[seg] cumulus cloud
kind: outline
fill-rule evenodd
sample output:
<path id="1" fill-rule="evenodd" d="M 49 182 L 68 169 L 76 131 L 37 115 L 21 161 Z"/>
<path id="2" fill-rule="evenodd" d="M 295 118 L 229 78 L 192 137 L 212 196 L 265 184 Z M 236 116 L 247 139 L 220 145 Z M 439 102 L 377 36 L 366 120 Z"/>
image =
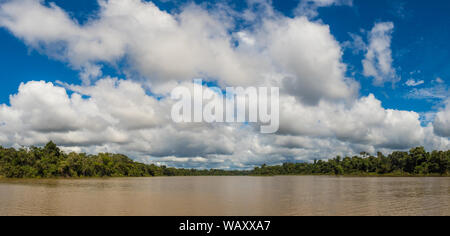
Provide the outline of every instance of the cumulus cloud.
<path id="1" fill-rule="evenodd" d="M 338 105 L 325 102 L 321 102 L 317 107 L 310 107 L 295 103 L 291 98 L 283 102 L 281 116 L 281 132 L 293 135 L 302 136 L 327 137 L 335 137 L 337 140 L 360 144 L 371 145 L 380 148 L 402 149 L 421 144 L 424 138 L 424 134 L 419 119 L 419 114 L 412 112 L 385 109 L 381 106 L 381 102 L 372 95 L 367 97 L 363 97 L 356 101 L 350 106 L 343 104 Z"/>
<path id="2" fill-rule="evenodd" d="M 267 45 L 269 54 L 278 68 L 281 68 L 284 73 L 282 82 L 282 86 L 289 93 L 296 96 L 302 101 L 308 104 L 317 104 L 323 98 L 334 100 L 353 97 L 357 92 L 359 86 L 354 80 L 345 77 L 346 65 L 341 61 L 342 53 L 341 47 L 331 34 L 328 26 L 317 23 L 310 22 L 306 17 L 298 17 L 298 18 L 266 23 L 262 32 L 265 46 Z"/>
<path id="3" fill-rule="evenodd" d="M 146 84 L 156 92 L 164 93 L 172 82 L 188 81 L 198 77 L 216 80 L 221 86 L 228 85 L 236 86 L 263 85 L 284 86 L 308 103 L 316 103 L 321 99 L 346 99 L 355 95 L 357 86 L 353 79 L 345 78 L 346 67 L 342 62 L 342 54 L 339 44 L 331 34 L 328 26 L 300 17 L 293 19 L 273 13 L 258 21 L 251 29 L 230 33 L 234 28 L 233 20 L 228 20 L 233 13 L 220 12 L 216 14 L 196 5 L 191 4 L 181 9 L 180 13 L 172 14 L 162 11 L 151 2 L 144 2 L 140 0 L 101 0 L 99 14 L 82 26 L 54 3 L 47 7 L 37 0 L 17 0 L 4 3 L 0 8 L 0 26 L 6 27 L 15 35 L 23 39 L 29 46 L 49 55 L 68 62 L 75 68 L 81 70 L 80 74 L 85 83 L 102 75 L 99 63 L 116 63 L 125 57 L 133 71 L 146 78 Z M 239 43 L 238 47 L 233 43 L 236 39 Z"/>
<path id="4" fill-rule="evenodd" d="M 387 82 L 396 83 L 400 79 L 397 74 L 395 69 L 393 67 L 393 62 L 391 46 L 392 35 L 394 28 L 394 24 L 391 22 L 384 22 L 382 23 L 377 23 L 369 33 L 369 42 L 366 55 L 363 61 L 364 75 L 370 77 L 374 77 L 374 85 L 382 85 Z"/>
<path id="5" fill-rule="evenodd" d="M 450 100 L 446 100 L 446 107 L 439 112 L 437 114 L 435 118 L 434 127 L 434 129 L 437 135 L 439 135 L 443 137 L 450 137 Z"/>
<path id="6" fill-rule="evenodd" d="M 227 23 L 221 23 L 207 12 L 194 5 L 186 8 L 179 15 L 172 15 L 157 8 L 153 3 L 136 0 L 104 0 L 98 1 L 101 8 L 97 19 L 92 20 L 81 26 L 60 8 L 53 3 L 48 7 L 37 0 L 17 0 L 2 4 L 0 14 L 0 25 L 4 26 L 31 46 L 44 52 L 54 57 L 69 61 L 76 68 L 83 68 L 88 67 L 85 71 L 92 71 L 90 64 L 98 62 L 114 63 L 125 55 L 130 53 L 131 63 L 149 77 L 156 79 L 189 79 L 203 72 L 215 76 L 243 79 L 245 75 L 243 70 L 239 69 L 238 59 L 229 44 L 230 40 L 229 36 L 226 32 L 227 28 Z M 228 74 L 230 70 L 237 74 Z"/>
<path id="7" fill-rule="evenodd" d="M 10 107 L 4 104 L 0 108 L 0 119 L 3 124 L 0 128 L 7 141 L 5 144 L 12 146 L 28 145 L 41 145 L 51 140 L 68 147 L 82 147 L 83 149 L 120 146 L 121 150 L 145 153 L 150 156 L 173 156 L 194 157 L 198 155 L 219 154 L 229 154 L 233 152 L 233 147 L 232 143 L 236 141 L 228 138 L 232 128 L 223 126 L 211 127 L 204 127 L 200 125 L 178 124 L 171 123 L 170 108 L 173 102 L 168 100 L 160 101 L 146 94 L 142 86 L 134 82 L 109 78 L 105 78 L 90 86 L 75 86 L 65 85 L 73 93 L 69 96 L 66 88 L 42 81 L 32 81 L 21 85 L 17 94 L 10 97 Z"/>
<path id="8" fill-rule="evenodd" d="M 119 143 L 127 142 L 128 136 L 121 131 L 152 127 L 156 125 L 160 119 L 157 112 L 156 100 L 150 97 L 144 97 L 145 92 L 139 85 L 124 81 L 107 79 L 100 81 L 93 87 L 83 93 L 74 93 L 69 97 L 65 88 L 41 81 L 32 81 L 21 85 L 17 94 L 12 96 L 10 100 L 11 106 L 2 105 L 0 118 L 5 124 L 2 128 L 6 134 L 11 134 L 9 140 L 12 144 L 29 145 L 42 144 L 53 138 L 64 145 L 76 144 L 80 145 L 103 144 L 108 142 Z M 82 96 L 91 96 L 86 99 Z"/>

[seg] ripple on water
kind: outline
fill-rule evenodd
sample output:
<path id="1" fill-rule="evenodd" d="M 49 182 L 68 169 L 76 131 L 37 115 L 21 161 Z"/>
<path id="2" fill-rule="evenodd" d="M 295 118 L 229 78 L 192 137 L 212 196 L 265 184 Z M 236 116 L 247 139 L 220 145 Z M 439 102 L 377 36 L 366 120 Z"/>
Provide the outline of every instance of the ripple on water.
<path id="1" fill-rule="evenodd" d="M 0 215 L 450 215 L 450 178 L 353 178 L 310 176 L 289 176 L 287 177 L 200 177 L 145 178 L 100 179 L 60 180 L 0 180 Z"/>

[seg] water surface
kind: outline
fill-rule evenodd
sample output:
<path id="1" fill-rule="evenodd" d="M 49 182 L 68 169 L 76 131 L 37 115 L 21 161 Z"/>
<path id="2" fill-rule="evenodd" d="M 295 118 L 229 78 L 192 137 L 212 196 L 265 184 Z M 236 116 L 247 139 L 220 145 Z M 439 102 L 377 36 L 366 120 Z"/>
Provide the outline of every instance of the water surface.
<path id="1" fill-rule="evenodd" d="M 229 215 L 252 216 L 268 215 L 272 216 L 297 215 L 415 215 L 450 215 L 450 178 L 366 178 L 309 176 L 292 176 L 287 177 L 175 177 L 141 178 L 86 179 L 34 180 L 14 180 L 0 179 L 0 215 L 158 215 L 186 215 L 190 216 L 203 215 L 214 215 L 225 216 Z"/>

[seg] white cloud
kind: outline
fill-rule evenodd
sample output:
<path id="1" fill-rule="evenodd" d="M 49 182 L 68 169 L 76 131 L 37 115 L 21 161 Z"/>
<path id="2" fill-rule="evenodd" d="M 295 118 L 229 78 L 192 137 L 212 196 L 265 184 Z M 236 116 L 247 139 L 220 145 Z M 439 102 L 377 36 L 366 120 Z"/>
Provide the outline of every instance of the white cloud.
<path id="1" fill-rule="evenodd" d="M 119 81 L 111 79 L 106 79 L 98 82 L 95 86 L 83 91 L 83 95 L 91 96 L 85 100 L 80 93 L 73 93 L 70 97 L 65 89 L 43 81 L 32 81 L 21 85 L 17 94 L 12 96 L 10 100 L 11 106 L 2 105 L 1 109 L 0 118 L 5 124 L 2 128 L 5 132 L 11 134 L 10 141 L 15 144 L 26 145 L 41 144 L 47 142 L 51 137 L 63 144 L 75 144 L 79 145 L 100 144 L 111 142 L 123 143 L 127 141 L 127 134 L 120 132 L 125 129 L 129 130 L 154 127 L 161 119 L 157 114 L 156 100 L 145 95 L 144 91 L 139 85 L 126 81 Z"/>
<path id="2" fill-rule="evenodd" d="M 438 83 L 430 87 L 420 88 L 413 88 L 406 96 L 406 98 L 415 99 L 425 99 L 440 100 L 444 100 L 448 98 L 450 93 L 450 91 L 447 85 L 443 83 Z"/>
<path id="3" fill-rule="evenodd" d="M 242 42 L 250 46 L 254 46 L 256 42 L 255 38 L 254 38 L 251 36 L 246 32 L 238 32 L 237 34 L 241 42 Z"/>
<path id="4" fill-rule="evenodd" d="M 267 85 L 284 86 L 308 103 L 316 103 L 322 99 L 346 99 L 355 95 L 358 85 L 354 80 L 344 76 L 346 69 L 342 61 L 342 54 L 339 43 L 332 36 L 328 27 L 321 23 L 314 23 L 303 17 L 293 19 L 274 13 L 265 7 L 265 12 L 272 12 L 254 24 L 251 29 L 230 34 L 234 26 L 227 12 L 210 12 L 199 6 L 191 4 L 184 8 L 177 14 L 170 14 L 159 9 L 153 3 L 136 0 L 119 0 L 99 1 L 101 8 L 97 15 L 83 25 L 79 24 L 60 8 L 53 4 L 49 7 L 45 6 L 37 0 L 18 0 L 5 2 L 0 8 L 0 25 L 7 28 L 18 37 L 23 39 L 30 46 L 53 57 L 69 62 L 75 68 L 81 70 L 81 76 L 87 84 L 93 79 L 102 75 L 101 69 L 96 63 L 107 63 L 114 64 L 125 57 L 131 67 L 121 69 L 138 73 L 139 77 L 144 77 L 148 86 L 157 92 L 173 82 L 188 81 L 198 77 L 211 78 L 218 81 L 220 85 L 244 86 L 255 85 Z M 235 48 L 233 35 L 237 35 L 240 44 Z"/>
<path id="5" fill-rule="evenodd" d="M 344 48 L 347 48 L 352 50 L 352 53 L 356 55 L 362 52 L 366 52 L 367 50 L 367 46 L 365 42 L 361 36 L 356 34 L 351 33 L 349 34 L 352 39 L 351 41 L 347 41 L 342 44 Z"/>
<path id="6" fill-rule="evenodd" d="M 445 82 L 442 78 L 438 77 L 439 78 L 436 78 L 435 82 L 441 84 L 445 83 Z"/>
<path id="7" fill-rule="evenodd" d="M 306 16 L 310 18 L 313 18 L 318 16 L 318 9 L 322 7 L 327 7 L 335 5 L 336 6 L 352 6 L 353 4 L 353 0 L 301 0 L 295 12 L 299 15 Z"/>
<path id="8" fill-rule="evenodd" d="M 376 23 L 374 27 L 369 34 L 369 43 L 366 55 L 363 61 L 364 73 L 365 76 L 374 78 L 374 85 L 382 85 L 388 82 L 395 83 L 400 80 L 393 66 L 393 61 L 391 48 L 392 32 L 393 34 L 394 25 L 392 22 Z"/>
<path id="9" fill-rule="evenodd" d="M 102 76 L 102 67 L 97 65 L 90 64 L 86 64 L 82 69 L 80 73 L 80 77 L 84 84 L 90 84 L 90 82 Z"/>
<path id="10" fill-rule="evenodd" d="M 339 43 L 334 38 L 331 34 L 328 26 L 311 22 L 306 17 L 300 17 L 293 19 L 285 19 L 281 21 L 271 22 L 266 22 L 259 38 L 264 39 L 263 44 L 267 46 L 269 55 L 273 58 L 275 65 L 283 71 L 282 87 L 289 93 L 296 96 L 302 101 L 308 104 L 316 104 L 323 98 L 333 100 L 352 98 L 357 92 L 359 85 L 352 79 L 345 77 L 346 65 L 341 61 L 342 53 Z"/>
<path id="11" fill-rule="evenodd" d="M 450 100 L 446 100 L 446 107 L 436 114 L 434 125 L 434 129 L 436 134 L 443 137 L 447 137 L 450 138 Z"/>
<path id="12" fill-rule="evenodd" d="M 402 149 L 414 146 L 421 144 L 424 138 L 423 131 L 419 119 L 419 113 L 394 110 L 386 110 L 381 106 L 381 102 L 372 95 L 360 99 L 350 106 L 343 104 L 339 105 L 322 102 L 316 107 L 310 107 L 295 103 L 292 99 L 288 98 L 283 102 L 281 113 L 281 132 L 288 134 L 300 136 L 327 137 L 334 137 L 341 141 L 346 141 L 352 143 L 370 145 L 381 148 Z"/>
<path id="13" fill-rule="evenodd" d="M 417 80 L 417 81 L 413 79 L 409 79 L 409 80 L 405 82 L 405 86 L 406 85 L 410 87 L 415 87 L 423 84 L 426 82 L 423 80 Z"/>

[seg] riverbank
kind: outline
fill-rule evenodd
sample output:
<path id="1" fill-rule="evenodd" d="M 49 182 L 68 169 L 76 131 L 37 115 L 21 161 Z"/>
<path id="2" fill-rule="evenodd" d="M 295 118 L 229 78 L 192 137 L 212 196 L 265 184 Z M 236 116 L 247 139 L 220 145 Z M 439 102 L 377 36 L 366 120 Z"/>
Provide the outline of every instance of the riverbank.
<path id="1" fill-rule="evenodd" d="M 217 175 L 212 176 L 210 175 L 197 175 L 181 176 L 183 175 L 175 176 L 144 176 L 140 177 L 126 176 L 115 176 L 93 177 L 44 177 L 22 178 L 11 178 L 0 176 L 0 180 L 73 180 L 96 179 L 101 180 L 114 179 L 153 178 L 161 178 L 190 177 L 269 177 L 320 177 L 332 177 L 355 178 L 450 178 L 450 174 L 441 175 L 433 174 L 426 175 L 398 174 L 372 174 L 348 174 L 344 175 L 322 174 L 297 174 L 275 175 Z"/>
<path id="2" fill-rule="evenodd" d="M 433 177 L 433 178 L 440 177 L 446 177 L 446 178 L 450 177 L 450 174 L 438 175 L 440 174 L 430 174 L 426 175 L 422 174 L 415 174 L 417 175 L 411 174 L 383 174 L 369 173 L 367 174 L 347 174 L 343 175 L 323 174 L 297 174 L 277 175 L 251 175 L 249 176 L 258 177 L 266 177 L 287 176 L 318 176 L 339 177 L 377 177 L 381 178 L 386 177 L 409 177 L 414 178 L 414 177 L 418 178 L 422 178 Z"/>
<path id="3" fill-rule="evenodd" d="M 360 156 L 340 158 L 339 156 L 333 159 L 299 163 L 288 163 L 272 166 L 263 165 L 252 170 L 229 170 L 207 169 L 180 169 L 152 164 L 139 163 L 124 155 L 119 154 L 103 153 L 92 155 L 81 153 L 65 153 L 53 143 L 51 142 L 42 148 L 35 147 L 18 149 L 0 147 L 0 175 L 9 178 L 76 178 L 107 177 L 148 177 L 171 176 L 291 176 L 326 175 L 330 176 L 371 177 L 427 177 L 450 176 L 450 151 L 438 151 L 428 152 L 422 147 L 412 149 L 408 152 L 395 152 L 385 157 L 381 152 L 375 157 L 363 152 Z"/>

